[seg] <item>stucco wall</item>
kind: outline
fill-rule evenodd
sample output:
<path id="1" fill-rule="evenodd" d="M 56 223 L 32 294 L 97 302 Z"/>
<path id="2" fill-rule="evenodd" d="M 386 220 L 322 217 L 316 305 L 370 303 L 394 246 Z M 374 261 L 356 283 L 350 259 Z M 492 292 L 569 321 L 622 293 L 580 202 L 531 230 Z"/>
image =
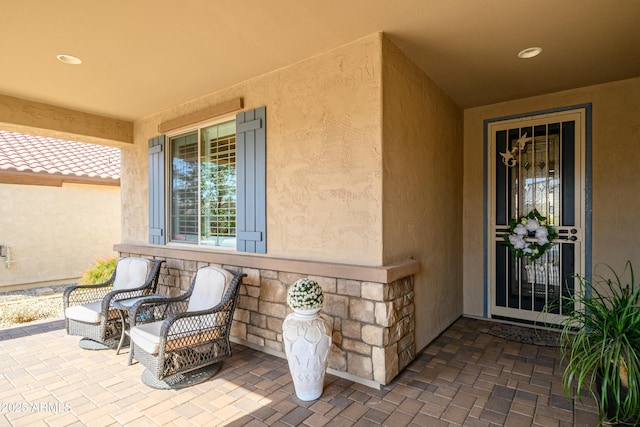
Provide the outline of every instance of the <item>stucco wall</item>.
<path id="1" fill-rule="evenodd" d="M 0 184 L 0 244 L 11 246 L 11 256 L 15 261 L 10 268 L 6 268 L 5 258 L 0 258 L 0 287 L 25 287 L 29 285 L 52 283 L 69 283 L 74 281 L 99 258 L 116 255 L 112 246 L 120 240 L 120 188 L 112 186 L 66 184 L 60 187 Z"/>
<path id="2" fill-rule="evenodd" d="M 604 262 L 621 271 L 627 259 L 631 260 L 637 271 L 640 267 L 640 245 L 637 240 L 640 233 L 638 186 L 638 167 L 640 159 L 640 77 L 611 83 L 470 109 L 464 111 L 464 301 L 464 314 L 479 316 L 483 315 L 483 183 L 484 170 L 483 159 L 483 120 L 580 104 L 592 103 L 592 126 L 592 266 Z"/>
<path id="3" fill-rule="evenodd" d="M 383 126 L 384 198 L 383 221 L 384 261 L 413 258 L 421 262 L 421 270 L 415 277 L 416 331 L 416 345 L 418 349 L 426 345 L 462 314 L 462 177 L 463 111 L 439 87 L 392 43 L 385 38 L 383 53 Z"/>
<path id="4" fill-rule="evenodd" d="M 267 244 L 269 256 L 366 265 L 382 265 L 410 258 L 418 260 L 423 268 L 416 278 L 416 306 L 420 317 L 416 319 L 417 348 L 425 346 L 462 313 L 462 117 L 462 110 L 394 45 L 381 34 L 374 34 L 334 50 L 141 120 L 134 124 L 134 147 L 123 148 L 123 243 L 142 244 L 147 242 L 147 139 L 157 135 L 157 124 L 239 97 L 244 99 L 245 109 L 267 106 Z"/>
<path id="5" fill-rule="evenodd" d="M 267 106 L 267 249 L 269 256 L 321 260 L 379 266 L 383 261 L 381 232 L 382 224 L 381 80 L 380 74 L 381 35 L 375 34 L 331 51 L 138 121 L 134 125 L 134 146 L 122 149 L 122 237 L 124 243 L 146 243 L 148 238 L 147 197 L 147 139 L 157 135 L 157 124 L 239 97 L 244 99 L 245 109 Z"/>

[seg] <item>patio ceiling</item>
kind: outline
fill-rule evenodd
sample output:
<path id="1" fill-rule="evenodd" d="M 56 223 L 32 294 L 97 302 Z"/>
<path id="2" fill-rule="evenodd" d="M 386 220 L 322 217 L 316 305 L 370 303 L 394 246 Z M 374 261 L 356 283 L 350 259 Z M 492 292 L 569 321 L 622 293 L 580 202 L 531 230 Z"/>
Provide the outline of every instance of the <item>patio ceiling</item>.
<path id="1" fill-rule="evenodd" d="M 463 108 L 640 76 L 640 1 L 634 0 L 486 0 L 304 0 L 216 0 L 112 0 L 107 2 L 94 0 L 3 0 L 0 15 L 0 70 L 0 94 L 31 100 L 115 118 L 134 120 L 307 58 L 382 30 Z M 544 49 L 540 56 L 525 61 L 515 56 L 520 50 L 537 45 Z M 56 60 L 58 54 L 72 54 L 84 60 L 81 66 L 66 65 Z"/>

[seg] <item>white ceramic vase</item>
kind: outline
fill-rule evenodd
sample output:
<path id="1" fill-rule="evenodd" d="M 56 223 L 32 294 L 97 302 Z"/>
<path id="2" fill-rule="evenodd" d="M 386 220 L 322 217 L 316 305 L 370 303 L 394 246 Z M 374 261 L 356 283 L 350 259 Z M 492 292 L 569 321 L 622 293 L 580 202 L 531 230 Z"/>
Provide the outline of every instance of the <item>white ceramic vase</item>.
<path id="1" fill-rule="evenodd" d="M 331 327 L 318 313 L 320 309 L 294 312 L 288 315 L 283 322 L 283 338 L 285 350 L 297 397 L 305 402 L 318 399 L 323 392 L 324 380 L 327 364 L 328 354 L 332 343 L 331 334 Z"/>

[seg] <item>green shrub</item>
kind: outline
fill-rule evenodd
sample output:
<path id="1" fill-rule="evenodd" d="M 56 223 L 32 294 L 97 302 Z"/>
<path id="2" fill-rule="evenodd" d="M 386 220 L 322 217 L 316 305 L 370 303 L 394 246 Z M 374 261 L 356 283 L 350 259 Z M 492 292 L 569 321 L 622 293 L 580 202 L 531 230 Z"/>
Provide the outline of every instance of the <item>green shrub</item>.
<path id="1" fill-rule="evenodd" d="M 95 264 L 84 272 L 80 280 L 79 284 L 99 284 L 108 280 L 114 272 L 117 262 L 117 257 L 110 258 L 102 259 L 97 260 Z"/>

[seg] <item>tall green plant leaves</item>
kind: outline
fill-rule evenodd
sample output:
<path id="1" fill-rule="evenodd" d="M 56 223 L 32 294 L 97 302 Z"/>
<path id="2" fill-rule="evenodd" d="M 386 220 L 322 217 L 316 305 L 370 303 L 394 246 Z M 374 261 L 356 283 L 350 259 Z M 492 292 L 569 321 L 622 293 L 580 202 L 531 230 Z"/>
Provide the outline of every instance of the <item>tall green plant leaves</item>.
<path id="1" fill-rule="evenodd" d="M 640 288 L 636 285 L 632 264 L 627 262 L 624 272 L 629 272 L 630 282 L 626 283 L 611 267 L 607 266 L 609 278 L 598 276 L 590 281 L 581 276 L 577 277 L 583 290 L 567 301 L 583 308 L 574 310 L 565 321 L 561 336 L 561 350 L 567 365 L 563 375 L 563 384 L 568 397 L 575 386 L 577 398 L 582 399 L 582 393 L 585 389 L 598 401 L 601 419 L 605 420 L 608 410 L 615 414 L 615 418 L 608 421 L 618 422 L 633 418 L 640 418 L 640 305 Z M 596 380 L 597 375 L 601 376 L 601 385 Z"/>

